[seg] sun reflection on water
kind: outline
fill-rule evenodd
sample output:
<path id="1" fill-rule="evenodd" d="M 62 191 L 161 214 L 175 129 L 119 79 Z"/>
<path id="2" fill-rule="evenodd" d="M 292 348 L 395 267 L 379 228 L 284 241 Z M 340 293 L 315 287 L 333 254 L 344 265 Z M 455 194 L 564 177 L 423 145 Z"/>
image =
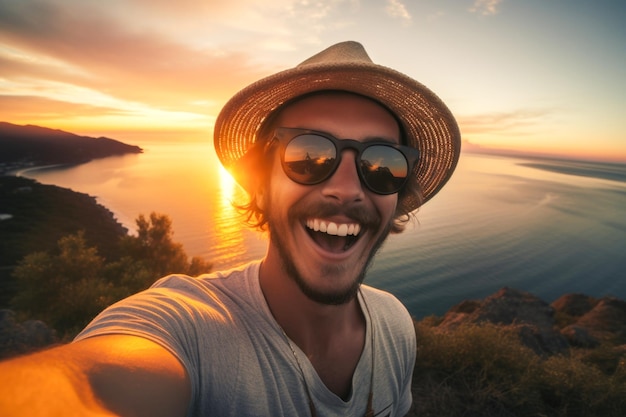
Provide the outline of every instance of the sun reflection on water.
<path id="1" fill-rule="evenodd" d="M 216 258 L 220 259 L 220 264 L 231 265 L 236 265 L 248 257 L 249 247 L 248 241 L 252 232 L 243 226 L 244 217 L 234 205 L 243 203 L 247 197 L 245 192 L 235 181 L 231 175 L 224 168 L 220 166 L 217 171 L 219 184 L 214 202 L 214 219 L 215 234 L 217 242 L 213 242 L 211 246 Z"/>
<path id="2" fill-rule="evenodd" d="M 547 299 L 561 295 L 563 291 L 582 292 L 599 296 L 610 294 L 622 296 L 626 290 L 621 276 L 626 267 L 622 259 L 625 245 L 626 166 L 467 154 L 463 154 L 454 175 L 441 192 L 418 211 L 416 220 L 403 234 L 390 236 L 368 272 L 366 283 L 397 294 L 415 317 L 446 312 L 440 309 L 469 298 L 481 298 L 504 286 L 525 289 Z M 233 203 L 245 204 L 248 195 L 221 166 L 210 144 L 177 144 L 147 144 L 143 154 L 97 160 L 77 166 L 27 172 L 25 176 L 94 196 L 115 214 L 116 218 L 131 226 L 138 214 L 155 211 L 172 217 L 176 240 L 183 244 L 188 255 L 202 257 L 213 264 L 213 271 L 225 270 L 263 257 L 267 249 L 267 235 L 249 229 Z"/>

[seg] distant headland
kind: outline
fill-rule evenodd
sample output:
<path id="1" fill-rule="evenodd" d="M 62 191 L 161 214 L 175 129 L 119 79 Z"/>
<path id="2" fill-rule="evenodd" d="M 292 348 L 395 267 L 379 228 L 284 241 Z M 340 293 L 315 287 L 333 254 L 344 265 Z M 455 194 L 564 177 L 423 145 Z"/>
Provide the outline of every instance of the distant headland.
<path id="1" fill-rule="evenodd" d="M 114 139 L 103 137 L 96 138 L 78 135 L 60 130 L 30 125 L 22 126 L 0 121 L 0 175 L 35 166 L 60 165 L 75 165 L 85 163 L 95 159 L 113 156 L 142 153 L 143 149 L 137 146 L 126 144 Z"/>

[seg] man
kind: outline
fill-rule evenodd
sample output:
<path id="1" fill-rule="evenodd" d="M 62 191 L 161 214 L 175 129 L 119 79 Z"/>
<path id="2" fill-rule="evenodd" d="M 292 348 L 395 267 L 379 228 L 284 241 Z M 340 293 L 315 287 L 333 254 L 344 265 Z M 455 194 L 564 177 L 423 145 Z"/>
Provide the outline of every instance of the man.
<path id="1" fill-rule="evenodd" d="M 409 314 L 394 296 L 362 284 L 368 264 L 389 233 L 401 231 L 411 212 L 437 193 L 453 172 L 459 155 L 460 137 L 456 122 L 442 102 L 421 84 L 395 71 L 372 63 L 360 43 L 346 42 L 332 46 L 294 68 L 266 78 L 245 88 L 226 104 L 215 123 L 215 147 L 219 158 L 251 196 L 247 209 L 250 222 L 270 232 L 267 256 L 240 269 L 193 278 L 175 275 L 159 280 L 153 287 L 106 309 L 69 345 L 8 362 L 0 370 L 12 394 L 3 389 L 0 415 L 15 415 L 226 416 L 404 416 L 411 406 L 411 382 L 416 350 L 415 334 Z"/>

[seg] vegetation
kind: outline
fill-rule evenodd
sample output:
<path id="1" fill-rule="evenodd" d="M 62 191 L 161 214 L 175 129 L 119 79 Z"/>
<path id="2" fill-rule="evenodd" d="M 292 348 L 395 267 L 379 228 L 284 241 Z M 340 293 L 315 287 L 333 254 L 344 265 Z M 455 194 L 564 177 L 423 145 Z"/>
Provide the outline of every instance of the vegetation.
<path id="1" fill-rule="evenodd" d="M 100 255 L 109 258 L 117 256 L 117 241 L 123 236 L 127 234 L 127 230 L 114 219 L 110 211 L 96 202 L 94 198 L 86 194 L 55 186 L 42 184 L 27 178 L 7 176 L 0 176 L 0 214 L 11 215 L 10 219 L 0 221 L 0 308 L 6 308 L 10 299 L 15 293 L 16 289 L 11 274 L 17 262 L 30 253 L 54 250 L 59 239 L 82 230 L 88 245 L 97 247 Z"/>
<path id="2" fill-rule="evenodd" d="M 0 177 L 0 213 L 14 214 L 10 221 L 0 221 L 0 266 L 11 272 L 16 291 L 11 292 L 11 306 L 19 313 L 19 320 L 40 319 L 56 329 L 62 340 L 68 340 L 107 305 L 149 286 L 158 278 L 169 273 L 186 273 L 194 275 L 210 270 L 210 265 L 198 258 L 189 259 L 180 244 L 174 242 L 171 221 L 167 216 L 154 213 L 137 218 L 137 235 L 131 236 L 114 220 L 109 212 L 89 196 L 52 186 L 45 186 L 23 178 Z M 567 355 L 540 356 L 522 344 L 515 333 L 503 327 L 490 324 L 466 324 L 446 333 L 438 329 L 439 318 L 430 317 L 415 323 L 418 345 L 413 384 L 414 405 L 409 415 L 425 417 L 480 417 L 536 416 L 543 417 L 622 416 L 626 407 L 626 351 L 621 340 L 603 340 L 601 345 L 592 349 L 572 348 Z M 573 323 L 573 318 L 561 313 L 555 318 L 559 328 Z"/>
<path id="3" fill-rule="evenodd" d="M 624 351 L 609 345 L 591 350 L 573 349 L 569 355 L 539 356 L 523 345 L 511 330 L 491 324 L 465 324 L 450 332 L 441 332 L 437 330 L 435 318 L 428 318 L 416 323 L 418 350 L 413 384 L 414 408 L 410 415 L 418 416 L 449 417 L 455 416 L 474 417 L 541 416 L 550 417 L 623 416 L 626 405 L 626 359 Z"/>
<path id="4" fill-rule="evenodd" d="M 148 287 L 159 277 L 172 273 L 183 273 L 194 275 L 209 271 L 212 266 L 199 258 L 193 257 L 190 262 L 182 246 L 172 240 L 172 224 L 168 216 L 153 213 L 147 218 L 141 214 L 136 221 L 138 228 L 137 236 L 126 235 L 118 240 L 118 253 L 123 254 L 114 260 L 108 261 L 98 254 L 98 248 L 87 246 L 83 231 L 61 238 L 53 251 L 43 251 L 30 254 L 20 261 L 13 274 L 18 286 L 18 292 L 11 302 L 12 307 L 25 318 L 42 320 L 57 330 L 64 340 L 71 338 L 105 307 L 125 297 Z"/>

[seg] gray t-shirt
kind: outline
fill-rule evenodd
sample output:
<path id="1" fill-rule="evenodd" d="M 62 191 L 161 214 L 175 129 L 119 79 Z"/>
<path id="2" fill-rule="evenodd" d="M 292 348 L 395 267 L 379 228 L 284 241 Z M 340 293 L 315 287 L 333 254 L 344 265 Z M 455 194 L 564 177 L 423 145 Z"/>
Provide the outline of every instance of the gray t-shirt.
<path id="1" fill-rule="evenodd" d="M 259 284 L 259 262 L 254 262 L 239 269 L 192 278 L 187 276 L 174 275 L 163 278 L 147 290 L 116 303 L 104 311 L 77 336 L 76 340 L 107 334 L 123 334 L 144 337 L 164 346 L 183 363 L 191 379 L 192 395 L 188 416 L 301 416 L 310 414 L 303 374 L 310 391 L 318 416 L 360 416 L 365 414 L 371 379 L 372 359 L 372 330 L 374 342 L 373 407 L 376 416 L 402 416 L 408 412 L 412 401 L 411 383 L 416 351 L 415 333 L 411 318 L 402 304 L 388 293 L 363 285 L 359 297 L 361 308 L 368 307 L 366 344 L 354 374 L 350 398 L 345 402 L 326 387 L 303 352 L 291 341 L 291 346 L 269 310 Z M 295 350 L 302 368 L 301 372 L 291 347 Z"/>

